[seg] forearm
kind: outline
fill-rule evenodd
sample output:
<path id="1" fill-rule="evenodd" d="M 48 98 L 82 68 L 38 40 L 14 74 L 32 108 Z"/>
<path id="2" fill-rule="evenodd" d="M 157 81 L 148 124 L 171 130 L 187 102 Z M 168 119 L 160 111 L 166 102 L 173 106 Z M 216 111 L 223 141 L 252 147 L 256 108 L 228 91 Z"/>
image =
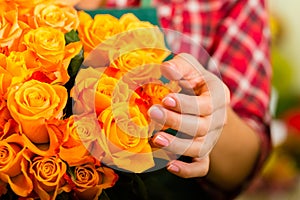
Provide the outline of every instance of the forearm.
<path id="1" fill-rule="evenodd" d="M 254 131 L 254 130 L 247 125 L 232 109 L 228 107 L 228 119 L 226 124 L 216 145 L 212 151 L 210 157 L 211 161 L 210 168 L 207 178 L 212 182 L 223 189 L 228 190 L 232 190 L 247 178 L 247 177 L 252 171 L 259 154 L 260 148 L 260 144 L 258 135 Z"/>

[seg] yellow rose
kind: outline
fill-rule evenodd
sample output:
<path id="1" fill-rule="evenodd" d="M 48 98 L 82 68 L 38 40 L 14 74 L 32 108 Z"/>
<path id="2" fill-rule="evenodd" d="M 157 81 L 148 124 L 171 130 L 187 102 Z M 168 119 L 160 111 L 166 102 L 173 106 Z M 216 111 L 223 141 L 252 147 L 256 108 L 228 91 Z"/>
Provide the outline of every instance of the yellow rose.
<path id="1" fill-rule="evenodd" d="M 67 170 L 67 166 L 59 157 L 54 156 L 50 157 L 35 157 L 31 162 L 30 160 L 29 172 L 32 176 L 34 188 L 33 189 L 38 195 L 41 200 L 55 199 L 58 194 L 64 191 L 68 192 L 72 189 L 66 184 L 66 182 L 63 177 Z"/>
<path id="2" fill-rule="evenodd" d="M 24 23 L 18 20 L 18 10 L 16 5 L 12 3 L 7 3 L 4 1 L 0 2 L 0 34 L 1 32 L 0 39 L 0 49 L 5 48 L 3 49 L 7 48 L 7 50 L 11 50 L 11 49 L 14 44 L 14 43 L 18 42 L 18 38 L 22 35 L 23 29 L 27 28 L 28 26 Z"/>
<path id="3" fill-rule="evenodd" d="M 98 198 L 101 194 L 103 189 L 109 188 L 113 186 L 117 180 L 118 178 L 117 174 L 111 169 L 106 167 L 98 166 L 93 165 L 95 164 L 90 163 L 86 163 L 81 165 L 76 166 L 73 168 L 73 172 L 74 176 L 72 176 L 72 180 L 76 187 L 75 192 L 76 196 L 80 199 L 83 200 L 97 200 Z"/>
<path id="4" fill-rule="evenodd" d="M 45 27 L 52 27 L 61 31 L 64 33 L 66 33 L 72 30 L 76 30 L 79 24 L 79 20 L 76 9 L 74 7 L 57 2 L 55 3 L 42 3 L 37 5 L 34 9 L 33 14 L 29 20 L 29 24 L 32 28 Z"/>
<path id="5" fill-rule="evenodd" d="M 81 40 L 83 43 L 84 50 L 86 55 L 99 45 L 99 44 L 107 39 L 112 36 L 120 32 L 120 28 L 118 19 L 108 14 L 99 14 L 95 15 L 94 19 L 88 14 L 83 11 L 79 11 L 79 16 L 80 24 L 78 30 L 79 36 Z"/>
<path id="6" fill-rule="evenodd" d="M 39 143 L 45 143 L 49 142 L 49 136 L 46 127 L 45 121 L 53 118 L 57 118 L 61 117 L 63 109 L 66 104 L 68 96 L 67 90 L 63 86 L 57 85 L 52 85 L 34 80 L 30 80 L 21 85 L 16 86 L 10 89 L 7 102 L 7 106 L 12 116 L 17 122 L 20 128 L 20 131 L 28 137 L 32 142 Z"/>
<path id="7" fill-rule="evenodd" d="M 14 193 L 18 195 L 23 197 L 27 197 L 31 192 L 33 188 L 32 182 L 28 174 L 27 175 L 27 170 L 28 162 L 25 157 L 29 156 L 29 152 L 26 148 L 24 144 L 21 136 L 15 134 L 3 140 L 0 140 L 0 179 L 4 182 L 9 184 Z"/>
<path id="8" fill-rule="evenodd" d="M 99 144 L 106 153 L 102 159 L 104 163 L 111 165 L 115 165 L 119 167 L 130 171 L 137 172 L 142 172 L 154 166 L 154 163 L 151 151 L 151 147 L 148 141 L 150 135 L 148 131 L 148 123 L 146 119 L 137 106 L 130 106 L 126 103 L 117 103 L 108 108 L 101 113 L 98 118 L 103 128 L 103 132 L 99 136 Z"/>
<path id="9" fill-rule="evenodd" d="M 64 34 L 60 31 L 53 28 L 47 27 L 39 27 L 39 28 L 31 30 L 24 36 L 24 42 L 28 49 L 37 54 L 38 57 L 43 61 L 49 62 L 55 64 L 56 64 L 62 61 L 64 57 L 65 51 L 65 41 Z"/>
<path id="10" fill-rule="evenodd" d="M 134 14 L 130 13 L 125 13 L 127 14 L 124 14 L 120 17 L 119 22 L 120 20 L 120 24 L 122 28 L 122 30 L 127 30 L 127 27 L 132 23 L 140 22 L 140 21 Z"/>
<path id="11" fill-rule="evenodd" d="M 125 14 L 120 18 L 120 22 L 122 29 L 122 40 L 126 41 L 126 44 L 132 46 L 130 50 L 143 49 L 153 57 L 156 61 L 157 64 L 165 60 L 170 53 L 166 46 L 163 32 L 159 28 L 159 27 L 152 24 L 146 21 L 141 21 L 132 14 Z"/>

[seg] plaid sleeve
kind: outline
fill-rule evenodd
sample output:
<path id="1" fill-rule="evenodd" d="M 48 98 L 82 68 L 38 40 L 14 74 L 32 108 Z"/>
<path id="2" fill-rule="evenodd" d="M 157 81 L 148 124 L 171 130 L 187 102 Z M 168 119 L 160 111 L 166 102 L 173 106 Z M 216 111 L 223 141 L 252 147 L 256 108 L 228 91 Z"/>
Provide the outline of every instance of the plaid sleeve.
<path id="1" fill-rule="evenodd" d="M 176 38 L 176 42 L 170 42 L 174 49 L 190 53 L 199 59 L 202 54 L 199 49 L 199 46 L 203 47 L 212 58 L 214 65 L 218 66 L 218 70 L 222 79 L 229 88 L 231 92 L 231 106 L 235 111 L 248 125 L 254 129 L 260 138 L 261 144 L 261 153 L 256 167 L 250 177 L 252 177 L 256 175 L 267 157 L 271 149 L 270 128 L 270 116 L 269 107 L 272 69 L 270 63 L 270 33 L 268 23 L 268 15 L 266 6 L 264 0 L 215 0 L 211 1 L 203 0 L 175 0 L 170 6 L 170 1 L 157 1 L 159 8 L 158 12 L 161 17 L 162 26 L 182 33 L 187 36 L 193 39 L 196 45 L 185 43 L 184 39 Z"/>
<path id="2" fill-rule="evenodd" d="M 269 129 L 270 117 L 269 108 L 271 76 L 271 70 L 269 50 L 270 46 L 270 34 L 268 26 L 268 18 L 264 0 L 240 0 L 238 1 L 232 1 L 226 5 L 228 11 L 225 17 L 221 20 L 215 34 L 212 46 L 213 57 L 219 67 L 223 80 L 228 86 L 232 92 L 231 103 L 232 107 L 240 117 L 242 117 L 259 135 L 261 139 L 261 160 L 265 159 L 270 149 L 270 133 Z"/>
<path id="3" fill-rule="evenodd" d="M 270 53 L 269 55 L 270 41 L 270 33 L 268 23 L 268 15 L 266 6 L 264 0 L 214 0 L 210 1 L 204 0 L 164 0 L 160 1 L 155 1 L 161 21 L 161 25 L 166 28 L 182 33 L 188 37 L 177 37 L 166 35 L 171 38 L 169 43 L 173 51 L 190 53 L 200 60 L 203 55 L 202 46 L 208 53 L 214 66 L 218 66 L 218 70 L 222 79 L 229 88 L 231 92 L 231 106 L 240 117 L 244 119 L 246 123 L 256 131 L 261 139 L 261 160 L 264 160 L 270 150 L 270 133 L 269 129 L 270 117 L 269 108 L 271 76 Z M 193 42 L 186 41 L 186 38 L 191 38 Z"/>

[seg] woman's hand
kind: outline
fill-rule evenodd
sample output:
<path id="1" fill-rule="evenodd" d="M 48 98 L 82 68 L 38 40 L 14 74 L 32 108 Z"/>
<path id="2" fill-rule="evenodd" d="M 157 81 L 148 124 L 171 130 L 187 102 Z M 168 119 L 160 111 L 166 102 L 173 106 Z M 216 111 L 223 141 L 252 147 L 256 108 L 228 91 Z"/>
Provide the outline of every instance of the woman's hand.
<path id="1" fill-rule="evenodd" d="M 182 88 L 182 92 L 177 94 L 173 93 L 164 98 L 162 106 L 156 105 L 152 106 L 149 110 L 149 115 L 155 122 L 178 131 L 178 134 L 174 136 L 163 131 L 157 132 L 154 136 L 152 141 L 154 145 L 162 148 L 175 154 L 187 156 L 192 158 L 192 162 L 189 163 L 178 160 L 173 160 L 168 163 L 167 168 L 170 172 L 184 178 L 197 177 L 205 176 L 208 172 L 209 166 L 209 153 L 215 144 L 226 122 L 226 108 L 230 102 L 229 90 L 219 78 L 205 69 L 195 58 L 188 54 L 179 54 L 171 60 L 164 63 L 161 67 L 163 75 L 170 80 L 174 80 L 178 82 Z"/>

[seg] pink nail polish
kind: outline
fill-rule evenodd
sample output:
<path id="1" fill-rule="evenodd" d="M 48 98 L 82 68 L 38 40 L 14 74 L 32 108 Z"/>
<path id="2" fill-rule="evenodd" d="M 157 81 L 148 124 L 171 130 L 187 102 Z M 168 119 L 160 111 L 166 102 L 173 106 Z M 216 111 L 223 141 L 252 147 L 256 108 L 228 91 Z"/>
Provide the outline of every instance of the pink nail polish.
<path id="1" fill-rule="evenodd" d="M 159 135 L 156 137 L 155 138 L 153 142 L 157 145 L 164 147 L 168 146 L 169 145 L 169 141 L 164 137 L 160 135 Z"/>
<path id="2" fill-rule="evenodd" d="M 148 111 L 149 116 L 154 119 L 159 120 L 165 119 L 164 118 L 164 114 L 160 109 L 155 106 L 152 106 Z"/>
<path id="3" fill-rule="evenodd" d="M 178 166 L 171 164 L 168 166 L 168 170 L 172 171 L 173 172 L 178 173 L 180 170 Z"/>
<path id="4" fill-rule="evenodd" d="M 176 106 L 176 102 L 173 98 L 169 97 L 166 97 L 162 100 L 165 105 L 171 107 L 175 107 Z"/>

